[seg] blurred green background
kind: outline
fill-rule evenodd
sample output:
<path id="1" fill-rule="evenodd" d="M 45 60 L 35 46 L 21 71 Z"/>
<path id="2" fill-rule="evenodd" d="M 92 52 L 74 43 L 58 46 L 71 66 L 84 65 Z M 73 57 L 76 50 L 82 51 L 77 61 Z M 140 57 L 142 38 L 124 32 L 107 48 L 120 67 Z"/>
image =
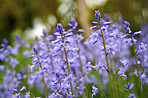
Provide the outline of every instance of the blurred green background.
<path id="1" fill-rule="evenodd" d="M 111 20 L 116 20 L 120 17 L 123 17 L 123 20 L 129 21 L 131 24 L 131 28 L 134 32 L 135 31 L 139 30 L 141 26 L 143 21 L 148 21 L 148 0 L 0 0 L 0 42 L 1 44 L 3 38 L 10 40 L 12 39 L 11 36 L 14 33 L 18 33 L 26 39 L 30 39 L 35 37 L 36 35 L 39 36 L 42 34 L 42 29 L 47 29 L 47 31 L 51 34 L 57 23 L 59 23 L 59 22 L 63 24 L 64 28 L 67 28 L 67 23 L 70 22 L 71 18 L 76 18 L 79 23 L 79 27 L 85 30 L 84 36 L 87 37 L 91 31 L 90 32 L 89 28 L 91 25 L 91 21 L 95 20 L 94 13 L 95 10 L 100 10 L 100 11 L 102 15 L 101 17 L 103 17 L 104 12 L 105 13 L 109 14 Z"/>

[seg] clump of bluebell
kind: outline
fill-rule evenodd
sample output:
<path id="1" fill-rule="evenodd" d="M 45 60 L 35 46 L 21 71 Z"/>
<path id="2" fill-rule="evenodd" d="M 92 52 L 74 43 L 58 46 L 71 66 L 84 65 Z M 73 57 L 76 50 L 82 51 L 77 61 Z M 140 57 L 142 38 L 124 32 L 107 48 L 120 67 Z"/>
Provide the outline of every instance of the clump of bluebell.
<path id="1" fill-rule="evenodd" d="M 114 98 L 118 96 L 118 98 L 125 97 L 135 98 L 136 96 L 143 97 L 144 95 L 144 85 L 148 85 L 148 80 L 147 76 L 148 70 L 148 62 L 147 41 L 141 39 L 145 37 L 141 35 L 145 32 L 143 25 L 142 31 L 132 32 L 130 28 L 130 24 L 126 21 L 120 20 L 118 24 L 114 23 L 107 14 L 104 14 L 104 18 L 102 20 L 100 11 L 95 11 L 95 17 L 97 21 L 91 23 L 95 26 L 89 28 L 92 30 L 92 34 L 86 39 L 82 36 L 85 31 L 78 28 L 78 22 L 74 19 L 71 20 L 71 23 L 67 23 L 70 29 L 66 30 L 63 28 L 62 24 L 58 23 L 57 26 L 56 31 L 53 32 L 53 35 L 48 35 L 45 29 L 43 33 L 40 40 L 37 36 L 32 45 L 32 51 L 30 51 L 31 45 L 28 44 L 18 35 L 15 36 L 15 42 L 13 46 L 8 45 L 8 41 L 4 39 L 1 45 L 0 54 L 0 60 L 3 61 L 3 65 L 0 65 L 0 71 L 3 75 L 2 79 L 0 86 L 0 97 L 3 98 L 22 98 L 39 97 L 32 93 L 34 89 L 31 89 L 36 85 L 38 89 L 44 95 L 40 96 L 40 97 L 53 98 L 88 98 L 97 96 L 101 97 L 110 97 Z M 24 62 L 31 59 L 33 63 Z M 120 90 L 119 86 L 123 87 L 125 90 Z M 140 36 L 142 36 L 140 40 L 136 38 Z M 17 57 L 21 55 L 21 59 Z M 132 79 L 135 79 L 135 83 Z M 133 85 L 137 83 L 137 86 Z M 109 87 L 111 89 L 106 89 Z M 132 81 L 130 86 L 130 82 Z"/>

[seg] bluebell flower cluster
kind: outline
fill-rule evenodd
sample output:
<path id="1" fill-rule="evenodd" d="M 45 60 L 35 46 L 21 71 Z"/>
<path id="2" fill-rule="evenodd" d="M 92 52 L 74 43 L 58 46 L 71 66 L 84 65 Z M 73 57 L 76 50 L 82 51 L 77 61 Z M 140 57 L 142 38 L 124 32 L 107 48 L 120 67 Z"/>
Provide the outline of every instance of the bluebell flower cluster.
<path id="1" fill-rule="evenodd" d="M 148 25 L 145 23 L 142 27 L 142 31 L 132 32 L 130 28 L 130 23 L 119 18 L 118 23 L 111 21 L 109 15 L 104 14 L 104 18 L 101 18 L 101 14 L 99 11 L 95 11 L 95 15 L 96 21 L 91 23 L 95 26 L 89 27 L 92 31 L 89 37 L 86 39 L 82 36 L 85 31 L 78 28 L 78 23 L 75 18 L 71 19 L 71 23 L 68 23 L 69 29 L 65 30 L 61 23 L 58 23 L 56 29 L 51 36 L 44 28 L 41 38 L 36 37 L 32 45 L 25 42 L 19 35 L 15 35 L 14 41 L 13 45 L 9 45 L 9 43 L 5 38 L 1 44 L 0 55 L 0 60 L 3 64 L 0 64 L 0 74 L 3 74 L 0 83 L 0 98 L 30 98 L 35 97 L 58 98 L 89 98 L 93 97 L 98 96 L 117 98 L 118 92 L 125 95 L 118 96 L 118 98 L 122 96 L 126 98 L 135 98 L 138 96 L 141 98 L 144 96 L 144 91 L 148 84 L 148 76 L 147 78 L 148 70 L 148 36 L 145 35 Z M 35 87 L 43 94 L 40 96 L 32 94 Z M 125 89 L 120 91 L 120 87 Z M 27 62 L 28 59 L 32 62 Z M 130 82 L 133 81 L 130 86 Z M 131 80 L 135 79 L 135 81 Z"/>
<path id="2" fill-rule="evenodd" d="M 27 68 L 24 66 L 25 62 L 24 64 L 20 63 L 19 59 L 18 61 L 19 52 L 21 52 L 20 55 L 24 56 L 24 58 L 29 57 L 31 52 L 30 53 L 29 47 L 30 49 L 30 45 L 25 42 L 20 36 L 16 34 L 15 37 L 15 41 L 13 47 L 9 45 L 8 46 L 8 41 L 5 39 L 4 39 L 2 44 L 1 45 L 2 48 L 0 50 L 0 60 L 4 62 L 4 65 L 0 65 L 0 73 L 6 74 L 2 77 L 3 79 L 2 84 L 0 84 L 0 97 L 2 98 L 11 97 L 16 98 L 16 96 L 20 96 L 20 94 L 18 90 L 14 89 L 14 88 L 19 86 L 20 84 L 21 86 L 22 81 L 23 81 L 27 79 L 27 75 L 26 75 L 28 68 Z M 29 98 L 30 97 L 26 97 L 30 95 L 28 90 L 27 94 L 29 95 L 24 95 L 25 98 Z M 20 68 L 18 71 L 14 69 L 17 67 L 21 66 L 21 70 Z M 23 88 L 19 91 L 21 92 L 26 88 L 22 87 Z M 13 93 L 14 91 L 19 93 L 16 93 L 14 96 Z M 22 48 L 24 52 L 23 51 L 23 54 L 21 50 Z"/>

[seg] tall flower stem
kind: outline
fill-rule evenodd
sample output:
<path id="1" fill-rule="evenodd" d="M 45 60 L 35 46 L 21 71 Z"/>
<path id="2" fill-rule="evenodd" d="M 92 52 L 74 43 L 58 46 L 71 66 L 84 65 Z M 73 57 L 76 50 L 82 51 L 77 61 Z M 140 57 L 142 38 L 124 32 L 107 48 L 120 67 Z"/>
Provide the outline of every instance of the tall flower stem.
<path id="1" fill-rule="evenodd" d="M 44 78 L 42 78 L 45 89 L 45 91 L 47 98 L 48 98 L 48 92 L 47 87 L 45 83 Z M 38 59 L 41 70 L 42 70 L 42 68 L 39 57 L 38 58 L 38 53 L 37 55 L 37 59 Z"/>
<path id="2" fill-rule="evenodd" d="M 138 76 L 139 88 L 140 91 L 139 98 L 141 98 L 142 94 L 142 85 L 139 72 L 139 67 L 137 59 L 137 56 L 135 50 L 134 42 L 132 36 L 133 35 L 130 36 L 131 38 L 133 49 L 135 59 L 137 72 Z"/>
<path id="3" fill-rule="evenodd" d="M 76 40 L 77 48 L 79 49 L 78 52 L 80 65 L 80 69 L 83 77 L 84 77 L 84 75 L 82 63 L 80 53 L 80 49 L 78 45 L 78 40 Z M 84 79 L 85 89 L 86 91 L 85 92 L 87 96 L 85 97 L 88 98 L 89 96 L 89 94 L 87 84 L 85 80 Z"/>
<path id="4" fill-rule="evenodd" d="M 64 47 L 64 51 L 66 59 L 67 67 L 68 71 L 68 75 L 70 75 L 70 69 L 68 59 L 66 49 Z M 71 81 L 70 83 L 72 95 L 74 95 L 73 87 Z"/>
<path id="5" fill-rule="evenodd" d="M 110 71 L 108 59 L 107 54 L 106 48 L 105 41 L 103 33 L 103 32 L 100 28 L 101 32 L 103 43 L 105 54 L 106 61 L 107 67 L 109 72 L 108 72 L 110 84 L 110 86 L 112 98 L 114 98 L 114 93 L 112 85 L 111 73 L 110 72 L 112 71 Z"/>

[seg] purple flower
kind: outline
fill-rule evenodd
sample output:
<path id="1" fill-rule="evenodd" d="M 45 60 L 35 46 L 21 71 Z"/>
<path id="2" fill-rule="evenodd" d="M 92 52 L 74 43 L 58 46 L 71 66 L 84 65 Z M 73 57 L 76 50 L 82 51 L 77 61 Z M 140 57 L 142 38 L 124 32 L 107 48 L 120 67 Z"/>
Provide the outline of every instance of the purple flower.
<path id="1" fill-rule="evenodd" d="M 93 66 L 91 67 L 96 69 L 96 71 L 97 71 L 101 69 L 101 67 L 102 69 L 104 65 L 98 64 L 95 65 L 97 66 Z"/>
<path id="2" fill-rule="evenodd" d="M 14 68 L 14 67 L 20 62 L 16 60 L 18 59 L 14 58 L 11 57 L 9 58 L 10 62 L 9 62 L 12 67 Z"/>
<path id="3" fill-rule="evenodd" d="M 138 47 L 138 51 L 136 52 L 140 53 L 143 52 L 147 50 L 147 44 L 141 43 Z"/>
<path id="4" fill-rule="evenodd" d="M 95 11 L 95 16 L 97 20 L 98 18 L 99 22 L 100 20 L 101 15 L 99 11 Z"/>
<path id="5" fill-rule="evenodd" d="M 144 72 L 140 77 L 140 79 L 145 80 L 147 79 L 147 76 Z"/>
<path id="6" fill-rule="evenodd" d="M 90 27 L 90 30 L 93 30 L 99 27 L 100 26 L 96 26 L 96 25 L 92 27 Z"/>
<path id="7" fill-rule="evenodd" d="M 3 39 L 3 44 L 6 44 L 4 45 L 8 44 L 8 41 L 6 39 Z"/>
<path id="8" fill-rule="evenodd" d="M 126 78 L 127 78 L 127 77 L 122 70 L 121 68 L 118 73 L 118 76 L 122 76 Z"/>
<path id="9" fill-rule="evenodd" d="M 29 58 L 30 54 L 30 51 L 25 51 L 24 50 L 23 55 L 25 58 Z"/>
<path id="10" fill-rule="evenodd" d="M 131 86 L 129 82 L 128 81 L 128 85 L 124 84 L 125 88 L 131 92 L 132 88 L 133 90 L 134 85 L 132 82 Z"/>
<path id="11" fill-rule="evenodd" d="M 124 66 L 128 66 L 129 62 L 129 60 L 125 58 L 121 59 L 120 61 Z"/>
<path id="12" fill-rule="evenodd" d="M 86 30 L 80 29 L 78 29 L 77 32 L 82 33 Z"/>
<path id="13" fill-rule="evenodd" d="M 23 91 L 27 89 L 26 88 L 24 85 L 20 90 L 21 93 Z"/>
<path id="14" fill-rule="evenodd" d="M 134 95 L 136 94 L 131 94 L 130 92 L 130 96 L 127 97 L 132 98 L 136 98 Z"/>
<path id="15" fill-rule="evenodd" d="M 92 22 L 92 24 L 96 25 L 100 23 L 97 22 Z"/>
<path id="16" fill-rule="evenodd" d="M 140 35 L 143 33 L 140 31 L 136 32 L 133 34 L 133 36 L 141 34 Z"/>
<path id="17" fill-rule="evenodd" d="M 72 31 L 76 29 L 78 25 L 78 21 L 77 23 L 76 21 L 73 17 L 71 20 L 71 23 L 68 23 L 68 26 L 72 27 L 71 31 L 72 29 Z"/>
<path id="18" fill-rule="evenodd" d="M 98 94 L 100 90 L 93 85 L 92 88 L 93 88 L 92 93 L 93 91 L 92 98 L 93 98 L 93 96 L 97 94 L 97 92 Z"/>
<path id="19" fill-rule="evenodd" d="M 37 54 L 38 54 L 38 50 L 35 48 L 33 48 L 33 51 Z"/>
<path id="20" fill-rule="evenodd" d="M 32 66 L 28 65 L 29 69 L 30 67 L 31 72 L 35 70 L 36 69 L 36 65 L 30 65 Z"/>
<path id="21" fill-rule="evenodd" d="M 124 22 L 123 28 L 126 32 L 129 31 L 130 31 L 130 26 L 129 22 L 125 21 Z"/>
<path id="22" fill-rule="evenodd" d="M 104 15 L 104 19 L 107 21 L 109 21 L 110 20 L 109 15 L 105 13 Z"/>
<path id="23" fill-rule="evenodd" d="M 47 33 L 45 29 L 43 29 L 43 35 L 41 37 L 45 38 L 47 35 Z"/>
<path id="24" fill-rule="evenodd" d="M 62 36 L 64 30 L 62 24 L 60 23 L 57 24 L 57 29 Z"/>

